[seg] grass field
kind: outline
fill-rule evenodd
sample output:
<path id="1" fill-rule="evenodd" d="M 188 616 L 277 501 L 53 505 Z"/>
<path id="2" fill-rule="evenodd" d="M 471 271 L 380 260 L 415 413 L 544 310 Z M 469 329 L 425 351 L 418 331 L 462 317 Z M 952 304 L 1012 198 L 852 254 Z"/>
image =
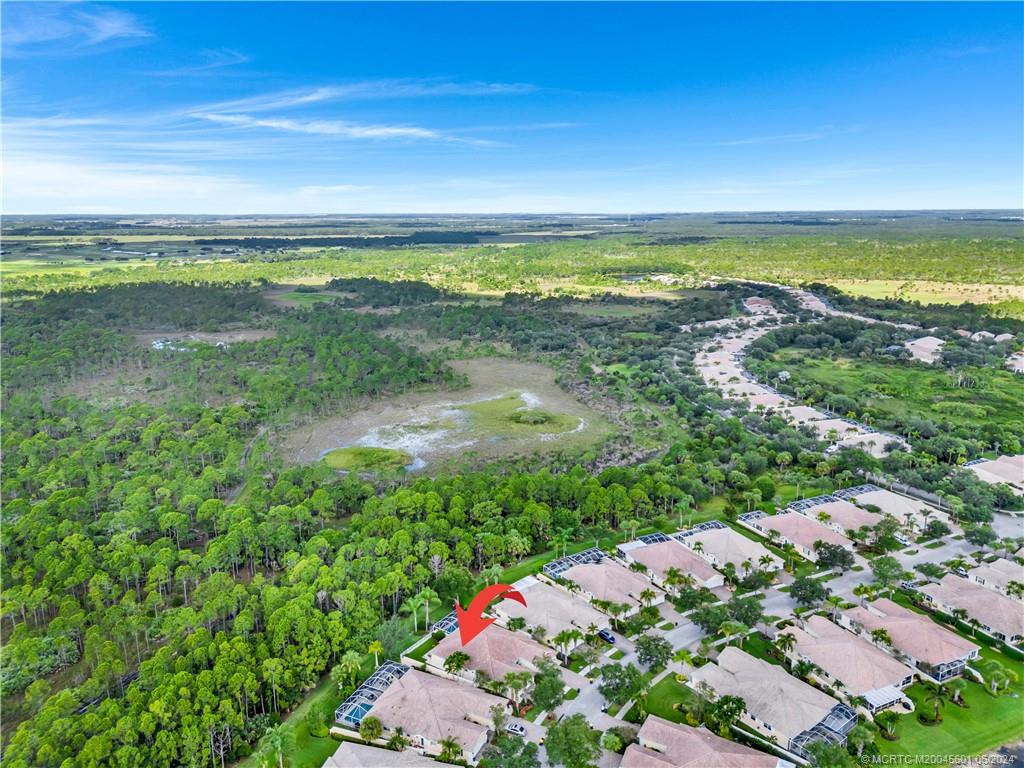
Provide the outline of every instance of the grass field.
<path id="1" fill-rule="evenodd" d="M 375 447 L 354 446 L 332 450 L 324 456 L 325 463 L 333 469 L 358 472 L 365 471 L 383 471 L 399 469 L 410 464 L 413 459 L 408 453 L 400 450 Z"/>
<path id="2" fill-rule="evenodd" d="M 940 369 L 839 358 L 835 360 L 809 358 L 800 350 L 784 349 L 772 356 L 791 373 L 793 386 L 819 385 L 832 393 L 845 395 L 881 413 L 902 421 L 912 416 L 976 427 L 980 422 L 1006 425 L 1022 423 L 1020 404 L 1024 399 L 1024 381 L 1010 372 L 985 369 L 970 369 L 980 385 L 972 388 L 958 388 L 954 376 Z"/>
<path id="3" fill-rule="evenodd" d="M 979 284 L 927 281 L 881 280 L 847 280 L 840 279 L 828 281 L 833 285 L 848 294 L 873 298 L 895 298 L 927 304 L 958 304 L 966 302 L 981 304 L 995 304 L 1006 301 L 1024 299 L 1024 287 L 1017 285 Z"/>

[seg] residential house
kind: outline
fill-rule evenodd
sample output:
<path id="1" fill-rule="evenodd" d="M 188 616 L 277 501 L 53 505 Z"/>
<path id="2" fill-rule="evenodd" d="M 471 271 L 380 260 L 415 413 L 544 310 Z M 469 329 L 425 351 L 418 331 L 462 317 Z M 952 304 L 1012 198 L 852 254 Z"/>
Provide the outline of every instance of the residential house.
<path id="1" fill-rule="evenodd" d="M 840 624 L 892 652 L 923 675 L 935 681 L 942 682 L 962 674 L 968 662 L 978 658 L 979 646 L 930 620 L 927 616 L 903 607 L 885 597 L 841 612 L 837 618 Z M 871 635 L 883 631 L 886 639 L 879 639 L 879 634 Z"/>
<path id="2" fill-rule="evenodd" d="M 592 602 L 623 605 L 627 606 L 627 611 L 622 615 L 627 616 L 637 612 L 642 604 L 641 593 L 650 590 L 655 594 L 651 604 L 656 604 L 664 601 L 664 593 L 652 587 L 648 579 L 609 559 L 605 558 L 598 562 L 578 564 L 568 569 L 561 575 L 564 579 L 576 585 Z"/>
<path id="3" fill-rule="evenodd" d="M 786 512 L 767 516 L 750 521 L 750 525 L 770 535 L 773 530 L 782 541 L 791 543 L 802 556 L 811 561 L 816 561 L 815 544 L 820 541 L 844 547 L 852 550 L 852 541 L 832 528 L 806 515 L 794 512 Z"/>
<path id="4" fill-rule="evenodd" d="M 951 615 L 956 611 L 964 611 L 969 619 L 976 620 L 983 631 L 996 638 L 1011 644 L 1017 644 L 1024 640 L 1024 610 L 1018 601 L 966 579 L 947 573 L 938 584 L 928 584 L 918 590 L 930 604 Z"/>
<path id="5" fill-rule="evenodd" d="M 990 562 L 984 562 L 968 571 L 968 578 L 983 586 L 1011 597 L 1022 598 L 1019 587 L 1024 587 L 1024 567 L 1019 563 L 1002 558 L 998 558 Z M 1015 589 L 1011 586 L 1015 583 L 1019 586 Z"/>
<path id="6" fill-rule="evenodd" d="M 720 737 L 705 728 L 674 723 L 654 715 L 648 715 L 637 735 L 637 742 L 629 745 L 624 752 L 619 768 L 795 768 L 795 764 L 772 755 L 761 752 Z"/>
<path id="7" fill-rule="evenodd" d="M 644 566 L 647 574 L 654 584 L 664 589 L 667 573 L 673 568 L 694 580 L 696 586 L 711 589 L 722 586 L 724 582 L 723 576 L 711 567 L 707 562 L 674 538 L 665 537 L 664 541 L 649 543 L 638 540 L 619 545 L 618 549 L 625 560 L 630 563 L 638 563 Z"/>
<path id="8" fill-rule="evenodd" d="M 431 755 L 440 754 L 443 748 L 442 743 L 450 739 L 458 743 L 461 748 L 461 757 L 471 763 L 475 763 L 489 738 L 493 716 L 490 708 L 497 706 L 504 707 L 509 703 L 504 699 L 485 692 L 469 684 L 410 669 L 392 682 L 376 700 L 363 717 L 377 717 L 385 728 L 385 738 L 398 728 L 402 728 L 412 747 Z"/>
<path id="9" fill-rule="evenodd" d="M 549 640 L 564 631 L 577 630 L 582 634 L 609 628 L 609 617 L 592 606 L 583 598 L 569 591 L 552 585 L 533 576 L 529 576 L 515 583 L 515 589 L 525 598 L 526 606 L 516 601 L 505 599 L 493 606 L 492 613 L 497 617 L 498 623 L 506 625 L 514 618 L 521 618 L 525 621 L 527 630 L 532 632 L 542 627 L 543 636 Z M 584 641 L 581 637 L 575 645 Z"/>
<path id="10" fill-rule="evenodd" d="M 720 568 L 731 563 L 739 574 L 743 574 L 745 570 L 759 568 L 763 570 L 777 571 L 783 568 L 783 561 L 761 544 L 728 527 L 701 531 L 679 539 L 685 545 L 700 555 L 714 566 Z"/>
<path id="11" fill-rule="evenodd" d="M 857 715 L 850 707 L 788 673 L 783 667 L 758 659 L 735 647 L 729 646 L 722 651 L 715 663 L 709 663 L 694 670 L 687 684 L 702 695 L 709 691 L 712 699 L 731 694 L 744 700 L 747 709 L 740 720 L 767 738 L 775 738 L 780 746 L 801 757 L 808 757 L 806 747 L 813 742 L 822 740 L 845 746 L 847 734 L 857 723 Z"/>
<path id="12" fill-rule="evenodd" d="M 859 507 L 845 500 L 837 499 L 812 506 L 806 507 L 799 510 L 803 515 L 823 524 L 839 534 L 845 534 L 850 531 L 856 531 L 863 527 L 873 528 L 883 519 L 882 515 Z"/>
<path id="13" fill-rule="evenodd" d="M 427 653 L 424 659 L 427 665 L 443 672 L 445 662 L 450 655 L 458 651 L 467 654 L 469 658 L 464 667 L 455 674 L 472 682 L 478 681 L 481 674 L 485 680 L 501 681 L 508 673 L 527 672 L 531 674 L 536 671 L 535 660 L 555 657 L 555 652 L 550 648 L 534 640 L 524 633 L 511 631 L 495 624 L 479 634 L 463 647 L 458 632 L 449 634 Z"/>
<path id="14" fill-rule="evenodd" d="M 349 741 L 342 741 L 335 752 L 324 762 L 322 768 L 439 768 L 440 764 L 437 761 L 413 751 L 397 751 L 370 746 Z"/>
<path id="15" fill-rule="evenodd" d="M 785 628 L 782 633 L 792 635 L 796 642 L 786 654 L 793 660 L 807 660 L 821 670 L 814 675 L 839 690 L 848 701 L 862 696 L 869 710 L 874 713 L 908 700 L 902 691 L 914 681 L 915 670 L 892 657 L 870 642 L 819 615 L 811 615 L 803 625 Z"/>

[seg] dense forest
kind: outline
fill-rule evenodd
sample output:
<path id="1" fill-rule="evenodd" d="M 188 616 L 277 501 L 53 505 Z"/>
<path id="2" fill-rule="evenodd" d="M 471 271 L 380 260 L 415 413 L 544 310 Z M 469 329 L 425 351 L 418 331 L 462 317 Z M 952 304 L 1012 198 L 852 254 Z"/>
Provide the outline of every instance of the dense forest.
<path id="1" fill-rule="evenodd" d="M 752 508 L 774 509 L 778 486 L 847 486 L 865 471 L 888 471 L 959 498 L 971 520 L 982 521 L 1006 498 L 950 469 L 957 457 L 991 449 L 1018 450 L 1021 431 L 1012 422 L 971 429 L 941 422 L 894 425 L 914 428 L 914 451 L 879 462 L 856 450 L 823 457 L 821 443 L 802 431 L 724 400 L 697 377 L 692 354 L 715 334 L 699 322 L 740 315 L 743 297 L 765 294 L 792 317 L 806 316 L 785 293 L 769 287 L 727 283 L 659 300 L 600 295 L 589 301 L 521 291 L 483 303 L 421 282 L 356 278 L 333 281 L 327 289 L 347 295 L 300 309 L 278 309 L 264 300 L 265 281 L 289 263 L 222 264 L 216 282 L 177 282 L 211 274 L 212 268 L 154 269 L 153 282 L 127 282 L 114 272 L 84 291 L 72 280 L 56 280 L 43 295 L 14 291 L 4 306 L 2 606 L 5 765 L 13 766 L 223 766 L 243 755 L 346 654 L 361 654 L 375 641 L 393 658 L 409 639 L 400 621 L 410 597 L 437 607 L 468 596 L 486 575 L 567 543 L 677 520 L 715 499 L 727 517 Z M 599 454 L 498 462 L 431 477 L 339 475 L 322 464 L 287 465 L 274 448 L 275 429 L 296 419 L 335 412 L 387 395 L 465 384 L 448 364 L 452 356 L 498 349 L 554 366 L 564 387 L 618 415 L 622 435 Z M 750 356 L 766 370 L 780 348 L 875 359 L 897 338 L 891 328 L 835 319 L 805 328 L 782 328 L 760 341 Z M 68 389 L 81 378 L 113 371 L 169 382 L 163 397 L 111 406 Z M 245 327 L 273 332 L 267 337 L 220 346 L 199 343 L 182 350 L 156 349 L 135 339 L 134 332 L 226 331 Z M 453 343 L 445 352 L 423 352 L 386 333 L 404 328 Z M 800 397 L 864 416 L 865 405 L 824 390 L 806 390 Z M 964 347 L 974 367 L 990 366 L 991 351 Z M 388 313 L 351 311 L 362 306 L 391 308 Z M 19 288 L 40 290 L 26 278 Z"/>

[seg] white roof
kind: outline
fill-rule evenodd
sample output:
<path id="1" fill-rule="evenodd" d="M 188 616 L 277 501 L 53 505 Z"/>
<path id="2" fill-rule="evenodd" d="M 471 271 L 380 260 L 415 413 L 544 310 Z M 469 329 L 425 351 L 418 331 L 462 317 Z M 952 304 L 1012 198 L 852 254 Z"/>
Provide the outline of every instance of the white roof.
<path id="1" fill-rule="evenodd" d="M 730 528 L 717 528 L 695 533 L 685 538 L 684 542 L 692 548 L 699 542 L 702 547 L 702 553 L 723 563 L 732 563 L 736 568 L 740 568 L 745 560 L 757 565 L 765 554 L 771 558 L 771 570 L 778 570 L 783 566 L 782 560 L 758 542 L 752 540 Z"/>
<path id="2" fill-rule="evenodd" d="M 526 607 L 515 601 L 506 599 L 497 604 L 494 610 L 511 618 L 521 617 L 530 626 L 540 626 L 546 629 L 547 637 L 553 637 L 564 630 L 578 629 L 585 632 L 592 625 L 602 628 L 608 625 L 608 617 L 593 607 L 583 598 L 530 576 L 516 583 L 516 588 L 527 602 Z"/>
<path id="3" fill-rule="evenodd" d="M 894 648 L 921 662 L 933 666 L 967 657 L 980 647 L 957 634 L 940 626 L 923 615 L 905 608 L 885 598 L 880 598 L 863 606 L 856 606 L 846 611 L 845 615 L 852 621 L 862 626 L 869 632 L 878 629 L 886 629 Z"/>
<path id="4" fill-rule="evenodd" d="M 324 762 L 322 768 L 437 768 L 439 763 L 414 751 L 403 751 L 399 752 L 346 741 L 342 741 L 333 755 Z"/>
<path id="5" fill-rule="evenodd" d="M 788 740 L 821 722 L 839 702 L 830 696 L 788 674 L 783 667 L 760 660 L 733 646 L 729 646 L 722 651 L 716 663 L 708 663 L 693 672 L 691 678 L 695 683 L 707 682 L 717 695 L 732 695 L 740 697 L 746 702 L 747 712 L 771 726 Z"/>
<path id="6" fill-rule="evenodd" d="M 1010 638 L 1024 636 L 1024 610 L 1018 602 L 993 590 L 987 589 L 967 579 L 950 574 L 946 574 L 939 584 L 929 584 L 920 588 L 921 592 L 932 597 L 938 604 L 966 611 L 967 615 Z"/>
<path id="7" fill-rule="evenodd" d="M 648 715 L 637 735 L 638 743 L 631 744 L 624 753 L 620 768 L 775 768 L 786 763 L 773 756 L 755 750 L 731 740 L 721 738 L 705 728 L 674 723 L 654 715 Z"/>
<path id="8" fill-rule="evenodd" d="M 1000 558 L 988 563 L 983 563 L 968 571 L 971 578 L 984 580 L 986 586 L 994 586 L 1005 589 L 1012 580 L 1024 584 L 1024 567 L 1017 563 Z"/>
<path id="9" fill-rule="evenodd" d="M 913 675 L 914 671 L 860 636 L 841 628 L 822 616 L 812 615 L 807 621 L 804 628 L 794 627 L 787 628 L 783 633 L 792 634 L 796 639 L 795 652 L 822 668 L 827 674 L 840 681 L 852 695 L 856 696 L 889 686 L 898 685 L 906 678 Z"/>

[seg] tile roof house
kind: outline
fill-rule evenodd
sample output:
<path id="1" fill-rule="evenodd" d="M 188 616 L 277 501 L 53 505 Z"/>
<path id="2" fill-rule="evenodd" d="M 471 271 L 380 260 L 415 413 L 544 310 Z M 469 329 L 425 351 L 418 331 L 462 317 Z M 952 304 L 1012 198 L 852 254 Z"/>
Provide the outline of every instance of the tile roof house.
<path id="1" fill-rule="evenodd" d="M 945 340 L 932 336 L 925 336 L 916 339 L 905 341 L 904 345 L 914 359 L 929 364 L 934 364 L 940 357 L 942 348 L 945 344 Z"/>
<path id="2" fill-rule="evenodd" d="M 536 672 L 535 660 L 539 658 L 555 658 L 555 652 L 550 648 L 537 642 L 524 633 L 511 631 L 501 626 L 493 626 L 478 634 L 463 648 L 458 631 L 449 634 L 427 653 L 424 659 L 427 665 L 443 671 L 445 661 L 453 652 L 462 651 L 470 657 L 465 667 L 458 675 L 474 682 L 477 673 L 481 673 L 491 680 L 501 680 L 510 672 Z"/>
<path id="3" fill-rule="evenodd" d="M 872 714 L 907 699 L 901 691 L 913 682 L 915 670 L 895 659 L 870 642 L 850 631 L 843 629 L 823 616 L 813 615 L 801 626 L 788 627 L 781 633 L 793 635 L 796 642 L 788 654 L 791 658 L 808 660 L 822 670 L 817 676 L 831 685 L 836 685 L 848 700 L 863 696 Z"/>
<path id="4" fill-rule="evenodd" d="M 902 438 L 892 434 L 875 431 L 850 435 L 840 440 L 838 446 L 844 448 L 857 448 L 876 458 L 882 458 L 888 455 L 890 446 L 895 443 L 901 449 L 906 449 L 909 444 Z"/>
<path id="5" fill-rule="evenodd" d="M 933 506 L 922 501 L 898 494 L 886 489 L 877 489 L 858 494 L 854 498 L 855 503 L 862 507 L 872 506 L 891 516 L 902 524 L 908 523 L 917 530 L 922 530 L 927 523 L 927 519 L 941 519 L 948 522 L 948 517 Z M 925 510 L 929 510 L 928 518 L 923 514 Z"/>
<path id="6" fill-rule="evenodd" d="M 480 690 L 471 685 L 411 669 L 393 682 L 377 699 L 366 715 L 378 718 L 387 732 L 401 727 L 414 746 L 430 754 L 440 754 L 442 741 L 450 738 L 460 743 L 465 759 L 474 763 L 488 740 L 492 721 L 491 706 L 507 706 L 507 700 Z"/>
<path id="7" fill-rule="evenodd" d="M 820 440 L 830 439 L 830 433 L 834 431 L 837 437 L 837 441 L 853 435 L 865 434 L 866 430 L 859 426 L 846 420 L 837 418 L 831 418 L 818 421 L 812 422 L 811 427 Z"/>
<path id="8" fill-rule="evenodd" d="M 767 533 L 774 531 L 785 541 L 792 543 L 803 557 L 815 562 L 817 556 L 814 546 L 819 541 L 844 547 L 852 550 L 852 541 L 832 528 L 805 515 L 795 512 L 786 512 L 759 518 L 750 522 L 752 526 Z M 820 507 L 812 507 L 816 511 Z"/>
<path id="9" fill-rule="evenodd" d="M 595 563 L 587 563 L 573 566 L 563 573 L 563 578 L 574 583 L 593 601 L 626 605 L 634 612 L 639 609 L 641 602 L 640 594 L 646 590 L 652 590 L 652 586 L 647 578 L 626 568 L 607 558 Z M 655 595 L 654 604 L 664 601 L 664 593 L 653 588 Z"/>
<path id="10" fill-rule="evenodd" d="M 1006 484 L 1018 495 L 1024 495 L 1024 455 L 1016 456 L 1001 456 L 996 459 L 967 465 L 966 468 L 973 473 L 981 480 L 989 484 Z"/>
<path id="11" fill-rule="evenodd" d="M 438 768 L 439 762 L 412 751 L 396 751 L 369 746 L 348 741 L 342 741 L 333 755 L 327 758 L 321 768 Z"/>
<path id="12" fill-rule="evenodd" d="M 639 563 L 647 568 L 647 573 L 655 584 L 664 588 L 667 571 L 673 568 L 693 578 L 697 585 L 711 589 L 724 585 L 724 577 L 716 571 L 703 559 L 675 539 L 649 544 L 637 540 L 618 547 L 625 561 Z"/>
<path id="13" fill-rule="evenodd" d="M 783 564 L 781 559 L 759 543 L 744 536 L 731 528 L 726 527 L 702 531 L 685 537 L 682 542 L 717 567 L 722 567 L 727 563 L 732 563 L 738 572 L 742 573 L 745 562 L 773 571 L 782 570 Z M 766 566 L 759 566 L 762 557 L 768 557 Z"/>
<path id="14" fill-rule="evenodd" d="M 903 607 L 888 599 L 881 598 L 839 613 L 838 621 L 841 625 L 869 639 L 872 631 L 884 629 L 891 641 L 891 648 L 907 663 L 929 678 L 941 682 L 962 674 L 968 661 L 979 658 L 979 646 L 930 620 L 927 616 Z"/>
<path id="15" fill-rule="evenodd" d="M 929 584 L 918 589 L 927 601 L 947 613 L 959 610 L 965 611 L 968 617 L 978 621 L 984 632 L 1011 644 L 1017 644 L 1024 640 L 1024 610 L 1019 602 L 995 591 L 986 588 L 968 579 L 961 578 L 952 574 L 946 574 L 938 584 Z"/>
<path id="16" fill-rule="evenodd" d="M 715 663 L 709 663 L 694 670 L 687 684 L 699 692 L 709 687 L 715 698 L 726 695 L 739 696 L 746 704 L 746 711 L 741 719 L 746 724 L 768 737 L 775 737 L 779 745 L 800 756 L 806 756 L 805 746 L 820 739 L 844 745 L 847 733 L 856 725 L 857 716 L 849 707 L 814 687 L 788 674 L 784 668 L 756 658 L 730 645 L 722 651 Z"/>
<path id="17" fill-rule="evenodd" d="M 999 558 L 991 562 L 982 564 L 968 571 L 968 578 L 981 585 L 1012 597 L 1020 598 L 1021 594 L 1009 595 L 1008 587 L 1013 581 L 1024 586 L 1024 566 L 1003 558 Z"/>
<path id="18" fill-rule="evenodd" d="M 519 581 L 514 585 L 527 602 L 526 607 L 515 601 L 506 599 L 494 605 L 491 610 L 501 624 L 507 624 L 512 618 L 523 618 L 528 629 L 544 627 L 546 638 L 552 638 L 563 631 L 576 629 L 585 634 L 592 626 L 600 630 L 609 627 L 609 617 L 592 606 L 584 598 L 540 580 L 532 575 Z"/>
<path id="19" fill-rule="evenodd" d="M 772 755 L 766 754 L 718 736 L 705 728 L 674 723 L 654 715 L 648 715 L 637 735 L 637 742 L 629 745 L 625 751 L 619 768 L 787 768 L 795 765 Z"/>
<path id="20" fill-rule="evenodd" d="M 880 522 L 884 517 L 880 514 L 863 509 L 847 501 L 839 500 L 827 502 L 802 510 L 802 514 L 815 520 L 843 535 L 848 531 L 855 531 L 865 526 L 872 528 Z"/>

